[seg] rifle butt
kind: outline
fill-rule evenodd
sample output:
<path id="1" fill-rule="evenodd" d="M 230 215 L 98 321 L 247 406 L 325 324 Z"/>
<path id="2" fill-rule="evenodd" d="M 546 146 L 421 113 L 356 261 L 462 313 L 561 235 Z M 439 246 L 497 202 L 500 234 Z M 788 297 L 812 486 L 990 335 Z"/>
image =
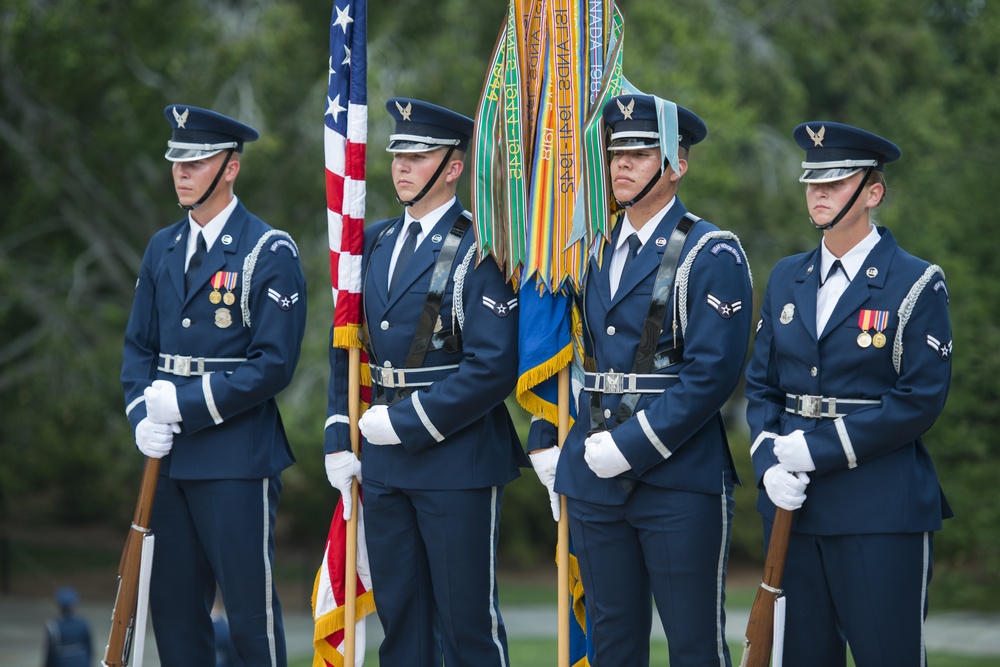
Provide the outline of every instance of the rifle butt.
<path id="1" fill-rule="evenodd" d="M 108 642 L 102 664 L 106 667 L 124 667 L 128 665 L 135 631 L 135 621 L 138 596 L 143 539 L 149 531 L 149 517 L 152 507 L 160 464 L 160 460 L 147 458 L 145 464 L 139 495 L 132 524 L 127 535 L 118 572 L 118 589 L 112 614 L 112 623 Z"/>
<path id="2" fill-rule="evenodd" d="M 755 596 L 746 630 L 743 654 L 740 667 L 768 667 L 773 647 L 775 598 L 783 594 L 780 589 L 791 531 L 793 512 L 776 507 L 776 509 L 762 580 Z"/>

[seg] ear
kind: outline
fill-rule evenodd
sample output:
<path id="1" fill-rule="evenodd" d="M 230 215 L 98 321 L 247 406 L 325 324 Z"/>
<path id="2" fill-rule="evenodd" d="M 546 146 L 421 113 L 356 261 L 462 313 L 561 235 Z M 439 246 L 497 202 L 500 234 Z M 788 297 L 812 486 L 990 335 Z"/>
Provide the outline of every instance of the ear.
<path id="1" fill-rule="evenodd" d="M 686 159 L 678 157 L 678 164 L 675 170 L 672 165 L 667 164 L 670 169 L 670 175 L 669 177 L 672 182 L 676 182 L 680 180 L 686 172 L 688 164 Z"/>
<path id="2" fill-rule="evenodd" d="M 464 161 L 459 159 L 452 159 L 449 164 L 445 174 L 445 179 L 447 183 L 457 182 L 464 170 Z"/>
<path id="3" fill-rule="evenodd" d="M 870 185 L 866 202 L 866 208 L 875 208 L 880 204 L 885 194 L 885 188 L 883 184 L 877 182 Z"/>
<path id="4" fill-rule="evenodd" d="M 224 178 L 226 182 L 231 184 L 236 178 L 240 170 L 241 163 L 238 159 L 234 160 L 231 159 L 226 166 L 226 169 L 224 174 Z"/>

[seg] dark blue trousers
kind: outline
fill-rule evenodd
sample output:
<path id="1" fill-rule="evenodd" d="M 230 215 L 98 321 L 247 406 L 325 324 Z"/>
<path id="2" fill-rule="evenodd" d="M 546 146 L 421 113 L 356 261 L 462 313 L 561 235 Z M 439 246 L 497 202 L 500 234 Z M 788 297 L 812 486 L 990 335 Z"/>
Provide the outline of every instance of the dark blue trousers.
<path id="1" fill-rule="evenodd" d="M 150 593 L 151 617 L 162 667 L 215 667 L 214 627 L 210 614 L 218 585 L 226 610 L 237 664 L 252 667 L 285 667 L 287 660 L 280 605 L 274 583 L 274 526 L 281 485 L 279 476 L 261 480 L 233 480 L 177 481 L 160 475 L 150 523 L 156 539 Z"/>
<path id="2" fill-rule="evenodd" d="M 858 667 L 918 667 L 925 664 L 923 625 L 928 606 L 927 587 L 931 578 L 932 533 L 870 534 L 835 536 L 815 536 L 792 533 L 782 584 L 787 601 L 784 643 L 784 667 L 845 667 L 847 644 Z M 765 544 L 769 544 L 771 524 L 765 521 Z"/>
<path id="3" fill-rule="evenodd" d="M 568 516 L 591 621 L 595 659 L 592 667 L 648 666 L 653 598 L 668 641 L 671 667 L 728 667 L 731 663 L 725 636 L 725 581 L 733 513 L 732 487 L 720 478 L 720 494 L 714 495 L 661 488 L 639 483 L 624 505 L 600 505 L 568 499 Z"/>
<path id="4" fill-rule="evenodd" d="M 499 607 L 496 577 L 496 554 L 503 487 L 463 490 L 417 490 L 390 488 L 366 479 L 364 483 L 365 528 L 376 608 L 386 636 L 379 650 L 380 665 L 387 667 L 441 667 L 442 659 L 447 667 L 506 667 L 509 663 L 506 634 Z"/>

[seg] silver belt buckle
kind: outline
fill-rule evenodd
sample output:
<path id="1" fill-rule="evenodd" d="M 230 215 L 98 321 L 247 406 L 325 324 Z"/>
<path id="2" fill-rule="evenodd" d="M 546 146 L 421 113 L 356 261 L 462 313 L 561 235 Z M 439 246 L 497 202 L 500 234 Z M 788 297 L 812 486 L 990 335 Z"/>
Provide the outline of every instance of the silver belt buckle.
<path id="1" fill-rule="evenodd" d="M 623 393 L 623 374 L 619 372 L 608 372 L 603 374 L 603 389 L 605 393 L 610 393 L 619 394 Z"/>
<path id="2" fill-rule="evenodd" d="M 384 388 L 395 388 L 396 385 L 394 371 L 392 368 L 380 368 L 381 383 Z"/>
<path id="3" fill-rule="evenodd" d="M 190 377 L 191 361 L 191 357 L 187 356 L 175 355 L 172 357 L 173 363 L 171 372 L 176 375 L 186 377 Z"/>
<path id="4" fill-rule="evenodd" d="M 799 411 L 801 415 L 810 418 L 819 419 L 822 415 L 822 396 L 802 395 L 799 398 L 800 409 Z"/>

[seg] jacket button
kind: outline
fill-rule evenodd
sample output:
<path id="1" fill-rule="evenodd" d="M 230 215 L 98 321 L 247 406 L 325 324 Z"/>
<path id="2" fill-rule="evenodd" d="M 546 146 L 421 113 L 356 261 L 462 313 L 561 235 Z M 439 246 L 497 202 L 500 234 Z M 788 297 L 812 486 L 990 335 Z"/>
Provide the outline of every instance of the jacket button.
<path id="1" fill-rule="evenodd" d="M 812 377 L 816 377 L 818 374 L 818 368 L 814 366 L 815 367 L 811 367 L 810 372 L 810 373 Z"/>
<path id="2" fill-rule="evenodd" d="M 181 324 L 183 328 L 188 328 L 191 326 L 191 322 L 190 318 L 185 317 L 184 319 L 183 317 Z"/>
<path id="3" fill-rule="evenodd" d="M 388 329 L 389 328 L 389 324 L 388 322 L 383 320 L 380 324 L 380 327 L 383 331 Z"/>
<path id="4" fill-rule="evenodd" d="M 611 336 L 615 335 L 617 329 L 613 326 L 608 326 L 606 330 L 607 335 Z"/>
<path id="5" fill-rule="evenodd" d="M 610 419 L 612 414 L 610 409 L 605 409 L 603 414 L 604 414 L 605 419 Z"/>

